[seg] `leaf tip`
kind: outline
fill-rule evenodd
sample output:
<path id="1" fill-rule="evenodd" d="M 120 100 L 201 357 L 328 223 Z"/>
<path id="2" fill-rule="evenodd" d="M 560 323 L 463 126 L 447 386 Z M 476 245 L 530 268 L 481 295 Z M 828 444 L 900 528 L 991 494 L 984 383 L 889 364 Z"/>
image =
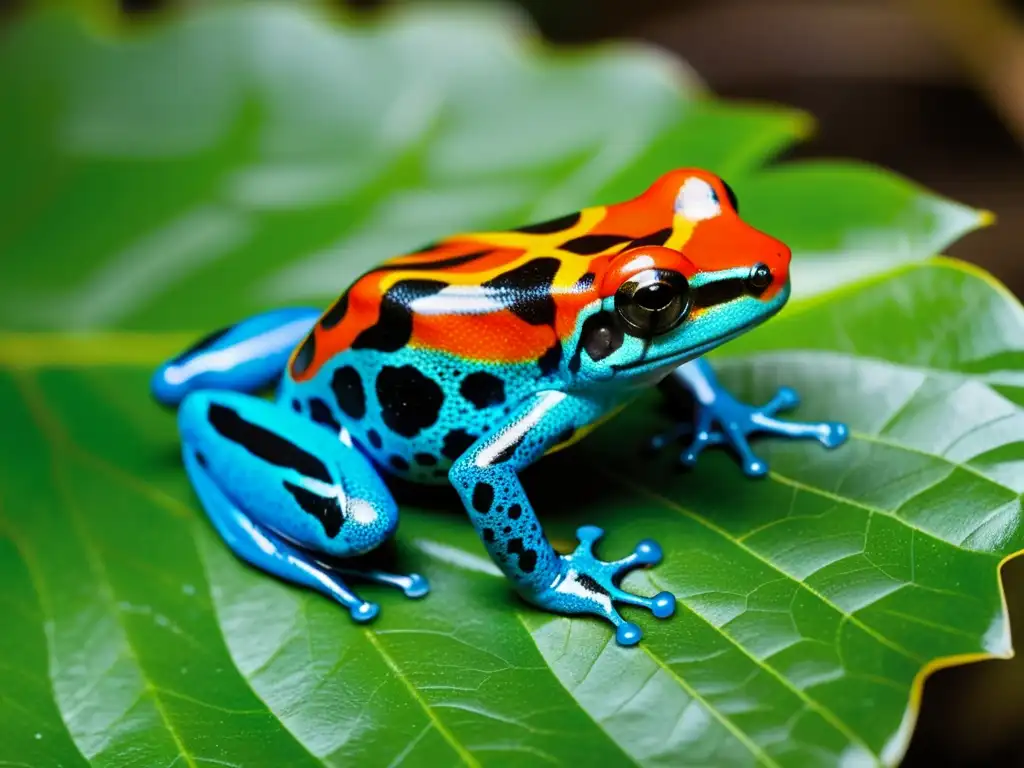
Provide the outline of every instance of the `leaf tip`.
<path id="1" fill-rule="evenodd" d="M 792 119 L 792 123 L 793 135 L 797 141 L 806 141 L 814 137 L 818 131 L 818 121 L 811 113 L 800 110 L 795 110 Z"/>
<path id="2" fill-rule="evenodd" d="M 981 228 L 992 226 L 997 222 L 997 215 L 993 211 L 985 209 L 979 209 L 977 212 L 978 227 Z"/>

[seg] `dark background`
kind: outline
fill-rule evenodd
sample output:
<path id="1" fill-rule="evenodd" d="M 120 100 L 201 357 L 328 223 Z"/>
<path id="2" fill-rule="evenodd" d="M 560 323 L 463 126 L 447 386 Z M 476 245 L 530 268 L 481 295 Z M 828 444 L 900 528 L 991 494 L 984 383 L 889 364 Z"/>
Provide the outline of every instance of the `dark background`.
<path id="1" fill-rule="evenodd" d="M 726 98 L 772 101 L 801 108 L 816 116 L 817 133 L 784 157 L 847 157 L 884 165 L 954 200 L 996 212 L 997 225 L 972 234 L 948 249 L 949 254 L 984 266 L 1019 296 L 1024 295 L 1024 152 L 1024 0 L 505 0 L 522 6 L 549 41 L 571 45 L 611 39 L 645 40 L 672 51 L 688 62 L 716 93 Z M 1024 765 L 1024 660 L 979 662 L 935 673 L 927 682 L 918 727 L 903 766 L 946 765 Z M 1024 638 L 1024 556 L 1003 569 L 1014 636 Z M 121 0 L 122 9 L 144 16 L 190 0 Z M 0 0 L 0 17 L 27 2 Z M 387 0 L 349 0 L 348 6 L 383 6 Z"/>

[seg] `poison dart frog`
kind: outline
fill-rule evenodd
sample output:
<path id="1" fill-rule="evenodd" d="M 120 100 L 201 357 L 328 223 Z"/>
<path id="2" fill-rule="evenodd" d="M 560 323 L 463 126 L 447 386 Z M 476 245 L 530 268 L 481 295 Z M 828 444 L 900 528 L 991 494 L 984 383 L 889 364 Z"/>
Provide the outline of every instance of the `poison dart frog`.
<path id="1" fill-rule="evenodd" d="M 452 483 L 489 555 L 522 596 L 538 607 L 560 614 L 596 614 L 612 623 L 621 646 L 638 643 L 642 631 L 619 614 L 615 604 L 642 606 L 661 619 L 673 614 L 676 600 L 668 591 L 646 598 L 619 587 L 624 573 L 660 562 L 661 548 L 647 539 L 621 560 L 603 561 L 594 552 L 601 528 L 581 526 L 576 551 L 560 555 L 549 543 L 517 474 L 540 457 L 569 445 L 651 386 L 661 386 L 671 398 L 691 393 L 696 419 L 653 439 L 656 448 L 693 431 L 681 462 L 692 465 L 708 445 L 731 445 L 750 476 L 768 471 L 746 442 L 751 431 L 816 439 L 829 448 L 844 442 L 848 431 L 842 424 L 784 422 L 774 414 L 797 403 L 793 391 L 784 387 L 762 408 L 739 403 L 722 388 L 702 355 L 764 321 L 782 308 L 790 294 L 790 249 L 741 220 L 735 194 L 723 180 L 700 169 L 669 171 L 635 199 L 591 208 L 513 230 L 457 235 L 386 262 L 358 278 L 329 309 L 291 308 L 265 312 L 212 334 L 156 370 L 151 385 L 158 402 L 177 407 L 185 470 L 208 516 L 227 545 L 243 560 L 286 580 L 318 590 L 343 605 L 357 622 L 370 621 L 380 609 L 351 591 L 342 577 L 352 575 L 394 586 L 413 598 L 429 589 L 422 576 L 345 570 L 337 561 L 373 550 L 395 531 L 399 510 L 382 477 L 389 474 L 420 483 Z M 276 385 L 273 401 L 256 394 Z"/>

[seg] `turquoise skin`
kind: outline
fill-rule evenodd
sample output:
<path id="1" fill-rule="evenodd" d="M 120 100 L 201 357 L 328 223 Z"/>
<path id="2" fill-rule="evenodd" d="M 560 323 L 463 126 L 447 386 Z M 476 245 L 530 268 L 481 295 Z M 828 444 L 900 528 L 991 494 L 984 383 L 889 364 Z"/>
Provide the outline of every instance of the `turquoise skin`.
<path id="1" fill-rule="evenodd" d="M 379 607 L 358 597 L 344 582 L 346 571 L 330 561 L 370 552 L 395 531 L 398 509 L 382 478 L 388 473 L 419 483 L 452 483 L 491 558 L 528 601 L 554 613 L 599 615 L 614 624 L 620 645 L 633 645 L 641 639 L 641 629 L 618 614 L 616 602 L 646 607 L 659 619 L 673 615 L 675 600 L 667 591 L 651 598 L 630 593 L 617 586 L 624 573 L 660 562 L 661 548 L 653 541 L 641 541 L 629 556 L 609 563 L 596 558 L 592 547 L 603 532 L 589 525 L 579 529 L 580 546 L 570 555 L 560 555 L 550 547 L 517 473 L 654 385 L 690 391 L 698 408 L 693 441 L 681 459 L 692 464 L 703 447 L 724 444 L 734 447 L 747 474 L 763 474 L 768 467 L 752 453 L 746 438 L 753 430 L 816 440 L 830 447 L 845 441 L 846 428 L 839 424 L 782 422 L 773 415 L 796 401 L 791 390 L 782 390 L 767 406 L 756 408 L 738 403 L 721 388 L 701 355 L 772 316 L 788 299 L 788 285 L 767 302 L 754 295 L 731 297 L 689 319 L 683 310 L 677 326 L 652 336 L 625 331 L 615 296 L 593 301 L 577 315 L 574 333 L 563 341 L 559 363 L 541 371 L 535 362 L 499 365 L 403 346 L 393 351 L 349 348 L 331 358 L 309 381 L 297 382 L 285 368 L 289 356 L 322 315 L 318 309 L 280 309 L 247 319 L 206 339 L 155 371 L 151 387 L 158 402 L 177 408 L 185 467 L 203 507 L 226 544 L 242 559 L 281 578 L 317 590 L 345 606 L 355 621 L 372 620 Z M 408 597 L 422 597 L 429 589 L 422 576 L 363 571 L 358 576 L 399 587 Z M 733 269 L 691 275 L 690 288 L 747 278 Z M 277 383 L 274 401 L 252 395 Z M 659 446 L 681 433 L 682 426 L 653 441 Z"/>

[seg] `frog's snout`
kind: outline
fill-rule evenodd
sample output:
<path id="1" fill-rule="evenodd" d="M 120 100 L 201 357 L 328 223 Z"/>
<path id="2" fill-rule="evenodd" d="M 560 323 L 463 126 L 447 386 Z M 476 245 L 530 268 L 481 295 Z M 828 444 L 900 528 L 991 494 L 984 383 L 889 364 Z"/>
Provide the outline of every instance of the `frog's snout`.
<path id="1" fill-rule="evenodd" d="M 757 233 L 761 236 L 757 238 L 752 259 L 755 265 L 752 271 L 751 280 L 759 283 L 758 288 L 762 290 L 766 289 L 770 286 L 782 287 L 788 284 L 790 278 L 789 269 L 792 256 L 791 249 L 783 242 L 766 234 Z M 762 274 L 757 276 L 759 270 Z"/>

